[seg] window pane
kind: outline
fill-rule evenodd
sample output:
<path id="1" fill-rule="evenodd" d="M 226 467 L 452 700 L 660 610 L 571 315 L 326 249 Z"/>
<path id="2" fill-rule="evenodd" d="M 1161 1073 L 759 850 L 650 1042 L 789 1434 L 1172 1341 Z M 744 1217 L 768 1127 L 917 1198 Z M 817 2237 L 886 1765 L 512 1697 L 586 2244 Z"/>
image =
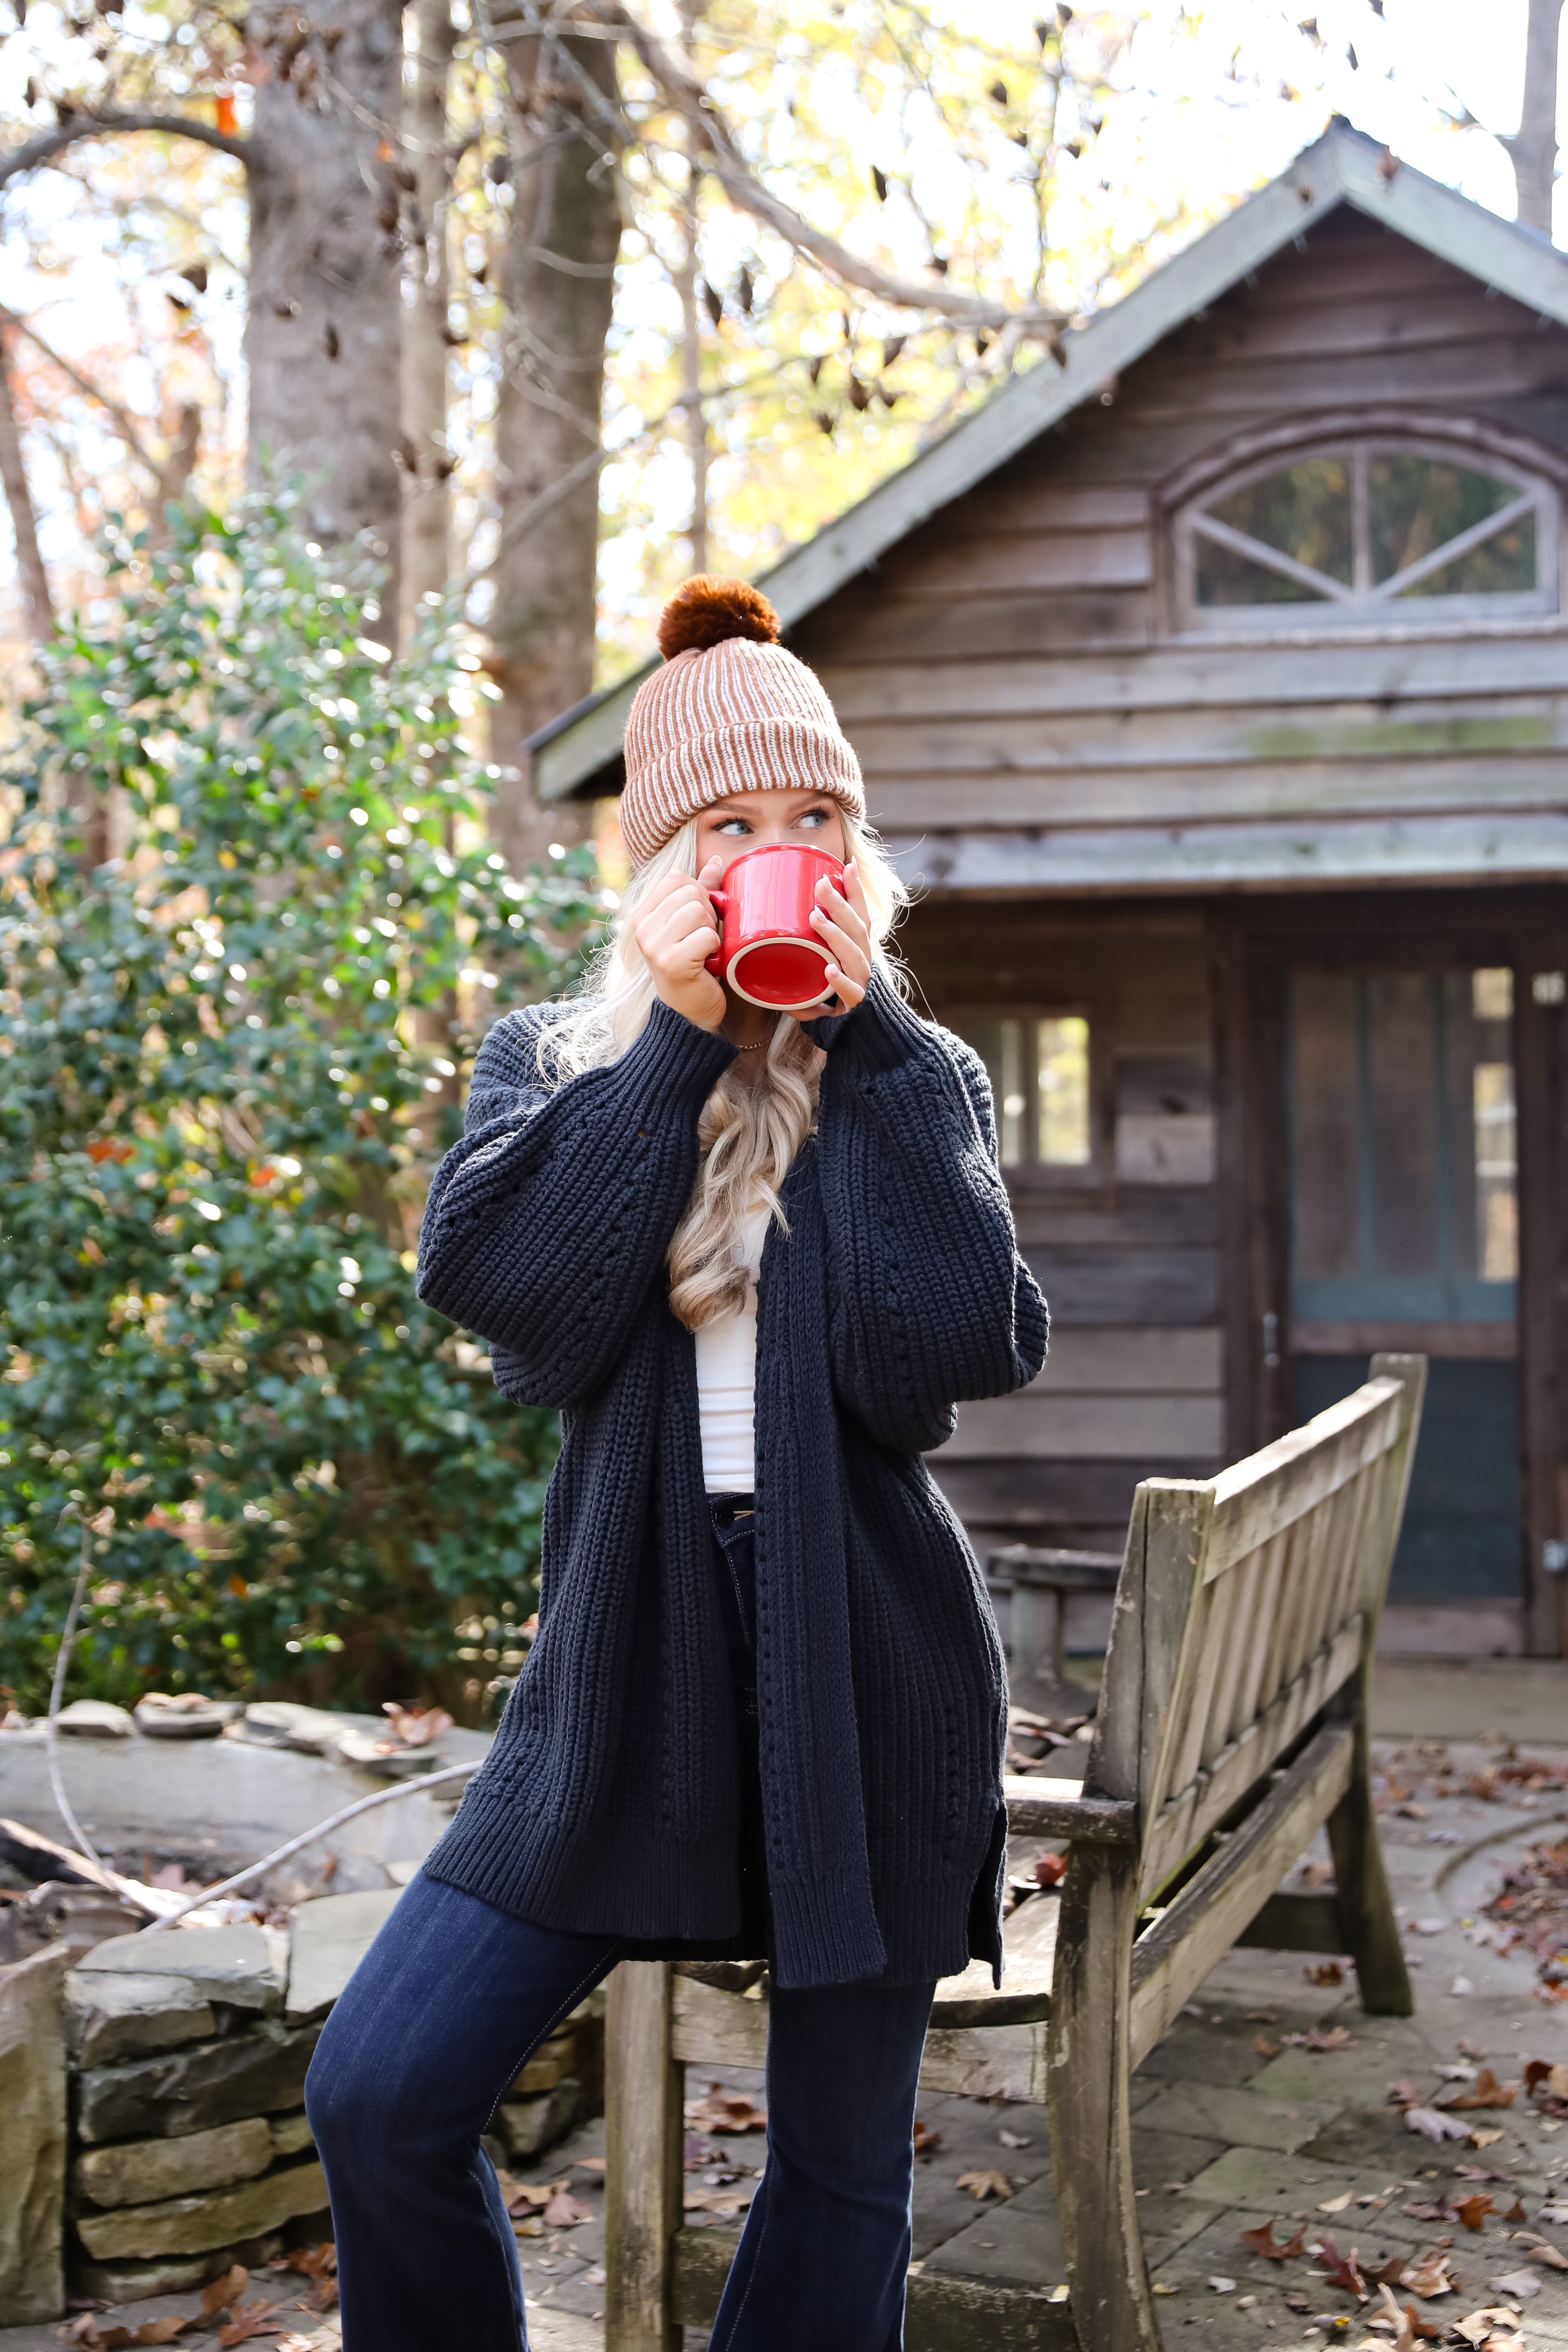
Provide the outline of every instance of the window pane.
<path id="1" fill-rule="evenodd" d="M 1507 1282 L 1517 1279 L 1518 1263 L 1515 1121 L 1511 1065 L 1506 1062 L 1478 1063 L 1473 1074 L 1478 1271 L 1483 1280 Z"/>
<path id="2" fill-rule="evenodd" d="M 1498 594 L 1532 591 L 1537 583 L 1536 521 L 1531 512 L 1448 565 L 1416 581 L 1395 598 L 1469 594 Z"/>
<path id="3" fill-rule="evenodd" d="M 1253 482 L 1214 503 L 1209 509 L 1216 519 L 1347 585 L 1354 577 L 1350 460 L 1344 456 L 1303 460 Z"/>
<path id="4" fill-rule="evenodd" d="M 1001 1161 L 1004 1166 L 1019 1162 L 1026 1133 L 1024 1080 L 1023 1024 L 1014 1019 L 988 1022 L 966 1022 L 960 1033 L 985 1062 L 992 1091 Z"/>
<path id="5" fill-rule="evenodd" d="M 1038 1077 L 1038 1160 L 1049 1165 L 1075 1166 L 1088 1164 L 1091 1155 L 1088 1022 L 1081 1016 L 1043 1017 L 1036 1024 L 1036 1066 Z"/>
<path id="6" fill-rule="evenodd" d="M 1294 1257 L 1297 1275 L 1309 1278 L 1350 1278 L 1361 1270 L 1362 1252 L 1358 1221 L 1358 1030 L 1355 981 L 1344 976 L 1301 972 L 1291 989 Z"/>
<path id="7" fill-rule="evenodd" d="M 1194 532 L 1196 600 L 1200 608 L 1281 604 L 1320 604 L 1328 600 L 1318 591 Z"/>
<path id="8" fill-rule="evenodd" d="M 1374 453 L 1369 462 L 1369 496 L 1374 578 L 1384 582 L 1518 498 L 1518 486 L 1471 469 L 1416 454 Z M 1453 593 L 1437 591 L 1429 579 L 1414 593 Z M 1529 577 L 1519 584 L 1534 586 L 1533 545 Z"/>

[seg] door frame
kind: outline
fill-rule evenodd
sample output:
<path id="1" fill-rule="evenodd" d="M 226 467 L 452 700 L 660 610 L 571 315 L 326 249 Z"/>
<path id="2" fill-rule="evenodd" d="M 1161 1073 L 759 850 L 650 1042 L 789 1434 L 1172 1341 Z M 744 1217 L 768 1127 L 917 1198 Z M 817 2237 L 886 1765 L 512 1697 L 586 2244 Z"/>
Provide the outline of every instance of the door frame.
<path id="1" fill-rule="evenodd" d="M 1211 902 L 1208 913 L 1215 1061 L 1228 1454 L 1233 1461 L 1280 1435 L 1291 1424 L 1286 994 L 1289 970 L 1305 961 L 1324 970 L 1509 967 L 1512 970 L 1520 1238 L 1516 1332 L 1521 1460 L 1523 1639 L 1527 1655 L 1568 1654 L 1568 1574 L 1546 1572 L 1547 1548 L 1568 1538 L 1568 1005 L 1537 977 L 1568 972 L 1568 892 L 1534 886 L 1516 888 L 1309 891 Z"/>

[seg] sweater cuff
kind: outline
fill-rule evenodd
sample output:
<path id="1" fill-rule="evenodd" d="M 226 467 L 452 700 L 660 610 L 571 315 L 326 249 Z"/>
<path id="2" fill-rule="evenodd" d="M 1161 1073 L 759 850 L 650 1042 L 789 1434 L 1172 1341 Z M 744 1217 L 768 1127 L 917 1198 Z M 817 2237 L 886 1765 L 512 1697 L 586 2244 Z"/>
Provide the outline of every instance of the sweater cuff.
<path id="1" fill-rule="evenodd" d="M 699 1108 L 737 1051 L 721 1033 L 706 1031 L 657 998 L 643 1031 L 617 1061 L 607 1066 L 624 1086 L 658 1105 L 688 1100 Z"/>
<path id="2" fill-rule="evenodd" d="M 816 1045 L 827 1053 L 851 1051 L 866 1067 L 889 1070 L 918 1050 L 928 1051 L 935 1042 L 930 1029 L 908 1005 L 884 971 L 874 965 L 862 1003 L 846 1013 L 822 1016 L 802 1025 Z"/>

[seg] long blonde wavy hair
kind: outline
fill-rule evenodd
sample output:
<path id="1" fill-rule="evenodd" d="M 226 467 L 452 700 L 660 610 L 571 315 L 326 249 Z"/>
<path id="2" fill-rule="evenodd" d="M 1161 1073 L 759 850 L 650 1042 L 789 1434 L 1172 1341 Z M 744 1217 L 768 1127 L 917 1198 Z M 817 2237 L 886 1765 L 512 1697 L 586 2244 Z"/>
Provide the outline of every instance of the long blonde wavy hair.
<path id="1" fill-rule="evenodd" d="M 707 1097 L 699 1118 L 700 1163 L 693 1191 L 668 1252 L 671 1308 L 693 1331 L 743 1304 L 749 1281 L 741 1229 L 759 1200 L 788 1231 L 779 1191 L 800 1146 L 814 1129 L 823 1055 L 795 1019 L 784 1013 L 778 1020 L 758 1080 L 742 1079 L 732 1063 Z M 621 898 L 611 933 L 588 967 L 580 989 L 541 1028 L 538 1055 L 540 1073 L 549 1084 L 619 1058 L 643 1031 L 657 998 L 653 977 L 634 936 L 636 922 L 653 887 L 668 873 L 696 874 L 697 825 L 694 818 L 634 874 Z M 899 986 L 903 978 L 888 944 L 908 895 L 874 832 L 840 809 L 847 857 L 854 859 L 865 892 L 875 965 Z"/>

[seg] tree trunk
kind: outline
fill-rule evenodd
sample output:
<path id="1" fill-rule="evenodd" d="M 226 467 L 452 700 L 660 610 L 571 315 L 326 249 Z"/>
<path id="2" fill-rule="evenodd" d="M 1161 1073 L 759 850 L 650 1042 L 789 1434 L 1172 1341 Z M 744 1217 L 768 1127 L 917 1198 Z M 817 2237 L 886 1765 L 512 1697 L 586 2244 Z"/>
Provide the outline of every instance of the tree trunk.
<path id="1" fill-rule="evenodd" d="M 614 173 L 605 160 L 608 134 L 566 64 L 529 40 L 509 49 L 511 89 L 521 129 L 514 161 L 514 204 L 506 266 L 507 337 L 497 427 L 502 536 L 490 632 L 503 701 L 493 708 L 492 745 L 497 761 L 518 772 L 503 784 L 494 820 L 499 845 L 514 865 L 539 856 L 549 840 L 581 838 L 587 813 L 569 807 L 541 811 L 528 786 L 526 738 L 591 689 L 594 659 L 599 486 L 594 469 L 508 544 L 506 523 L 593 454 L 599 443 L 603 372 L 621 224 Z M 603 91 L 613 89 L 613 44 L 589 38 L 561 44 Z"/>
<path id="2" fill-rule="evenodd" d="M 38 543 L 35 509 L 27 479 L 12 392 L 9 362 L 4 334 L 0 331 L 0 473 L 13 529 L 19 582 L 23 595 L 29 635 L 35 643 L 43 643 L 53 634 L 55 623 L 49 583 Z"/>
<path id="3" fill-rule="evenodd" d="M 396 614 L 400 485 L 395 456 L 400 430 L 401 257 L 398 233 L 402 40 L 400 0 L 314 0 L 308 13 L 269 0 L 249 18 L 250 37 L 268 76 L 256 89 L 255 142 L 250 153 L 251 267 L 245 347 L 249 377 L 251 477 L 304 479 L 307 526 L 323 540 L 365 532 L 391 570 L 383 610 Z"/>
<path id="4" fill-rule="evenodd" d="M 450 368 L 447 331 L 450 286 L 448 209 L 450 176 L 446 153 L 448 84 L 455 41 L 449 0 L 417 0 L 413 13 L 418 33 L 414 80 L 405 90 L 405 161 L 414 175 L 415 234 L 412 242 L 413 303 L 405 303 L 402 320 L 402 457 L 405 469 L 402 539 L 402 606 L 400 638 L 407 644 L 423 597 L 442 593 L 451 573 L 449 473 L 446 432 Z"/>
<path id="5" fill-rule="evenodd" d="M 1563 0 L 1529 0 L 1525 70 L 1520 131 L 1502 143 L 1507 147 L 1515 173 L 1519 221 L 1552 235 L 1553 192 L 1557 163 L 1557 118 L 1559 52 Z"/>

